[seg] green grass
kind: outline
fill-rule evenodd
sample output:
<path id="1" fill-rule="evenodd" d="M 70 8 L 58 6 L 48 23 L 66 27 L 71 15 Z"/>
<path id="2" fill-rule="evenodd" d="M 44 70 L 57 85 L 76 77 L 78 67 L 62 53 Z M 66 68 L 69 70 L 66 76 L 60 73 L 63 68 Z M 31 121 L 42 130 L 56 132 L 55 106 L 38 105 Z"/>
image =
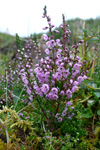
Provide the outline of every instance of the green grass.
<path id="1" fill-rule="evenodd" d="M 0 33 L 0 48 L 2 48 L 6 47 L 14 42 L 15 42 L 15 37 L 11 35 L 4 33 Z"/>

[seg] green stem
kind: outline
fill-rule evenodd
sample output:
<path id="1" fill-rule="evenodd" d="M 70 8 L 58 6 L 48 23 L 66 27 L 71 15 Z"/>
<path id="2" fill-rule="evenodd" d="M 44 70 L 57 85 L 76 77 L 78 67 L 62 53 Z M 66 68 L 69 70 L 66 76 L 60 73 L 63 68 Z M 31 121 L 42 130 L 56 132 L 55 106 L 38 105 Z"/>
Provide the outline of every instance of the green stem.
<path id="1" fill-rule="evenodd" d="M 15 104 L 14 109 L 15 109 L 21 96 L 24 89 L 24 86 L 23 88 Z"/>
<path id="2" fill-rule="evenodd" d="M 6 89 L 5 87 L 6 93 L 6 106 L 8 109 L 8 94 L 7 90 L 8 84 L 7 71 L 6 72 Z"/>
<path id="3" fill-rule="evenodd" d="M 3 121 L 0 119 L 0 121 L 3 125 L 5 130 L 7 142 L 7 146 L 9 142 L 9 135 L 7 130 L 5 126 Z"/>

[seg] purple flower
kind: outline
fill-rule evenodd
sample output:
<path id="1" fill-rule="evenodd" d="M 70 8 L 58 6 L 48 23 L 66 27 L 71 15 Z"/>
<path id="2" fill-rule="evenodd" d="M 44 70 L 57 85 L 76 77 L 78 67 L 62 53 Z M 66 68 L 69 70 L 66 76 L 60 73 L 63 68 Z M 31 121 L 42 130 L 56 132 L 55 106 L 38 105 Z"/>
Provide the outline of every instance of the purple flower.
<path id="1" fill-rule="evenodd" d="M 28 79 L 27 81 L 26 77 L 22 77 L 22 80 L 26 86 L 28 83 Z"/>
<path id="2" fill-rule="evenodd" d="M 44 59 L 42 57 L 40 61 L 43 65 L 44 62 Z"/>
<path id="3" fill-rule="evenodd" d="M 46 42 L 48 40 L 48 36 L 45 34 L 43 34 L 43 38 Z"/>
<path id="4" fill-rule="evenodd" d="M 31 91 L 28 87 L 27 89 L 27 92 L 30 96 L 31 92 Z"/>
<path id="5" fill-rule="evenodd" d="M 85 79 L 87 79 L 87 76 L 85 75 L 82 77 Z"/>
<path id="6" fill-rule="evenodd" d="M 54 30 L 55 33 L 59 33 L 59 31 L 58 30 Z"/>
<path id="7" fill-rule="evenodd" d="M 55 80 L 56 78 L 58 82 L 62 77 L 62 73 L 61 72 L 57 72 L 55 76 Z"/>
<path id="8" fill-rule="evenodd" d="M 75 70 L 77 71 L 73 72 L 71 77 L 74 78 L 79 72 L 79 70 Z"/>
<path id="9" fill-rule="evenodd" d="M 53 94 L 52 98 L 53 96 L 53 100 L 57 100 L 58 99 L 58 95 L 54 94 Z"/>
<path id="10" fill-rule="evenodd" d="M 62 122 L 62 118 L 60 117 L 56 120 L 58 120 L 58 122 Z"/>
<path id="11" fill-rule="evenodd" d="M 23 113 L 20 113 L 17 115 L 22 116 L 23 116 Z"/>
<path id="12" fill-rule="evenodd" d="M 76 86 L 80 84 L 76 81 L 74 81 L 73 84 L 73 86 Z"/>
<path id="13" fill-rule="evenodd" d="M 69 33 L 68 30 L 64 33 L 68 34 Z"/>
<path id="14" fill-rule="evenodd" d="M 33 96 L 31 94 L 29 98 L 31 102 L 32 100 L 33 102 Z"/>
<path id="15" fill-rule="evenodd" d="M 59 66 L 62 61 L 61 59 L 57 59 L 56 61 L 56 65 Z"/>
<path id="16" fill-rule="evenodd" d="M 52 92 L 49 92 L 46 96 L 46 98 L 50 100 L 50 98 L 51 100 L 53 96 Z"/>
<path id="17" fill-rule="evenodd" d="M 66 92 L 67 97 L 68 99 L 72 98 L 72 93 L 70 89 L 69 88 Z"/>
<path id="18" fill-rule="evenodd" d="M 60 66 L 57 70 L 57 71 L 62 72 L 66 71 L 65 70 L 63 66 Z"/>
<path id="19" fill-rule="evenodd" d="M 73 117 L 71 115 L 67 117 L 70 119 Z"/>
<path id="20" fill-rule="evenodd" d="M 58 53 L 57 56 L 58 59 L 61 59 L 61 54 Z"/>
<path id="21" fill-rule="evenodd" d="M 74 68 L 75 70 L 79 70 L 79 69 L 81 66 L 81 64 L 76 63 L 75 65 L 74 63 Z"/>
<path id="22" fill-rule="evenodd" d="M 58 93 L 58 89 L 54 87 L 54 88 L 51 89 L 51 91 L 53 94 L 57 94 Z"/>
<path id="23" fill-rule="evenodd" d="M 34 70 L 35 73 L 40 72 L 41 73 L 42 72 L 42 68 L 38 67 L 37 66 Z"/>
<path id="24" fill-rule="evenodd" d="M 49 85 L 47 84 L 43 84 L 41 88 L 42 91 L 45 95 L 49 90 Z"/>
<path id="25" fill-rule="evenodd" d="M 73 82 L 72 78 L 71 80 L 70 78 L 70 84 L 74 83 Z"/>
<path id="26" fill-rule="evenodd" d="M 45 28 L 41 28 L 44 30 L 48 29 L 48 27 L 43 27 Z"/>
<path id="27" fill-rule="evenodd" d="M 77 57 L 75 58 L 79 60 L 79 56 L 75 56 Z"/>
<path id="28" fill-rule="evenodd" d="M 70 62 L 69 64 L 70 68 L 72 66 L 72 62 Z"/>
<path id="29" fill-rule="evenodd" d="M 66 57 L 64 57 L 64 61 L 65 61 L 69 58 Z"/>
<path id="30" fill-rule="evenodd" d="M 60 65 L 61 67 L 65 65 L 64 64 L 63 61 Z"/>
<path id="31" fill-rule="evenodd" d="M 85 79 L 81 76 L 80 75 L 77 79 L 77 80 L 79 83 L 79 84 Z"/>
<path id="32" fill-rule="evenodd" d="M 51 80 L 51 85 L 54 86 L 55 85 L 55 81 L 53 80 Z"/>
<path id="33" fill-rule="evenodd" d="M 78 88 L 77 86 L 73 86 L 71 91 L 72 91 L 73 94 Z"/>
<path id="34" fill-rule="evenodd" d="M 54 40 L 49 40 L 51 41 L 46 42 L 46 44 L 48 47 L 52 47 L 56 46 L 56 44 Z"/>
<path id="35" fill-rule="evenodd" d="M 48 56 L 50 52 L 50 50 L 49 49 L 45 49 L 45 52 Z"/>
<path id="36" fill-rule="evenodd" d="M 61 113 L 57 113 L 55 116 L 55 118 L 59 118 L 58 117 L 60 114 Z"/>
<path id="37" fill-rule="evenodd" d="M 56 43 L 57 45 L 61 47 L 62 45 L 59 38 L 58 40 L 57 38 Z"/>
<path id="38" fill-rule="evenodd" d="M 65 109 L 62 113 L 62 117 L 66 116 L 67 112 L 66 114 L 66 110 Z"/>
<path id="39" fill-rule="evenodd" d="M 61 53 L 62 51 L 62 49 L 58 49 L 57 52 L 57 53 Z"/>
<path id="40" fill-rule="evenodd" d="M 64 96 L 65 92 L 62 90 L 60 93 L 61 96 Z"/>
<path id="41" fill-rule="evenodd" d="M 68 101 L 66 104 L 66 108 L 67 107 L 72 105 L 72 102 Z"/>
<path id="42" fill-rule="evenodd" d="M 66 79 L 69 75 L 71 73 L 69 71 L 69 67 L 68 69 L 64 71 L 63 75 Z"/>
<path id="43" fill-rule="evenodd" d="M 73 105 L 71 108 L 72 109 L 74 109 Z"/>

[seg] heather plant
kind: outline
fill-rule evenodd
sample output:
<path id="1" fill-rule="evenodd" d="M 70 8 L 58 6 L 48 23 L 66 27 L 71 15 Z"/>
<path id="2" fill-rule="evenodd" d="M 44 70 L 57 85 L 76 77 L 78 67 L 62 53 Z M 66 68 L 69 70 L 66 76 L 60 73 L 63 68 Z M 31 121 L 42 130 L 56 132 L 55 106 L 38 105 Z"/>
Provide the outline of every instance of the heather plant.
<path id="1" fill-rule="evenodd" d="M 77 45 L 72 45 L 74 46 L 70 47 L 67 45 L 69 42 L 69 38 L 71 31 L 69 30 L 69 26 L 65 24 L 65 18 L 63 14 L 63 24 L 59 26 L 63 31 L 62 39 L 57 39 L 55 40 L 53 35 L 54 31 L 56 34 L 60 31 L 56 30 L 51 31 L 54 27 L 55 26 L 51 24 L 51 19 L 47 14 L 46 8 L 45 6 L 44 11 L 43 18 L 46 18 L 48 23 L 48 27 L 43 28 L 43 30 L 49 29 L 50 33 L 50 35 L 44 34 L 43 37 L 46 42 L 47 48 L 46 50 L 45 48 L 46 57 L 40 59 L 38 64 L 35 65 L 34 74 L 34 86 L 33 84 L 34 91 L 34 95 L 38 95 L 36 99 L 43 113 L 47 120 L 47 123 L 54 122 L 57 120 L 60 122 L 65 118 L 63 117 L 67 115 L 66 114 L 71 118 L 74 114 L 67 114 L 67 107 L 64 106 L 65 102 L 67 106 L 68 101 L 72 98 L 72 94 L 76 91 L 83 80 L 87 79 L 86 74 L 87 70 L 84 69 L 85 61 L 83 64 L 80 60 L 78 55 L 79 51 L 78 48 L 83 42 L 84 41 L 79 41 Z M 60 117 L 57 117 L 57 113 L 58 115 L 60 112 Z M 70 107 L 71 110 L 74 107 Z"/>

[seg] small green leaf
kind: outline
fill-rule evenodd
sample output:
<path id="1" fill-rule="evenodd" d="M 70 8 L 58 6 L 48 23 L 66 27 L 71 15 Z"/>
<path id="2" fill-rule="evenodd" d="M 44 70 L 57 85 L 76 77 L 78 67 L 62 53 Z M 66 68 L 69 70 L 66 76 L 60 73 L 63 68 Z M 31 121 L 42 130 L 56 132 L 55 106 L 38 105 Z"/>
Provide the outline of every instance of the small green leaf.
<path id="1" fill-rule="evenodd" d="M 100 96 L 100 92 L 94 92 L 97 97 L 99 98 Z"/>
<path id="2" fill-rule="evenodd" d="M 100 117 L 100 110 L 98 110 L 97 113 Z"/>
<path id="3" fill-rule="evenodd" d="M 94 105 L 95 101 L 96 100 L 93 100 L 89 99 L 87 104 L 89 107 L 93 105 Z"/>
<path id="4" fill-rule="evenodd" d="M 93 115 L 92 110 L 89 108 L 85 108 L 80 115 L 80 117 L 89 118 L 91 118 Z"/>
<path id="5" fill-rule="evenodd" d="M 97 84 L 93 83 L 92 84 L 91 86 L 94 88 L 97 88 Z"/>

